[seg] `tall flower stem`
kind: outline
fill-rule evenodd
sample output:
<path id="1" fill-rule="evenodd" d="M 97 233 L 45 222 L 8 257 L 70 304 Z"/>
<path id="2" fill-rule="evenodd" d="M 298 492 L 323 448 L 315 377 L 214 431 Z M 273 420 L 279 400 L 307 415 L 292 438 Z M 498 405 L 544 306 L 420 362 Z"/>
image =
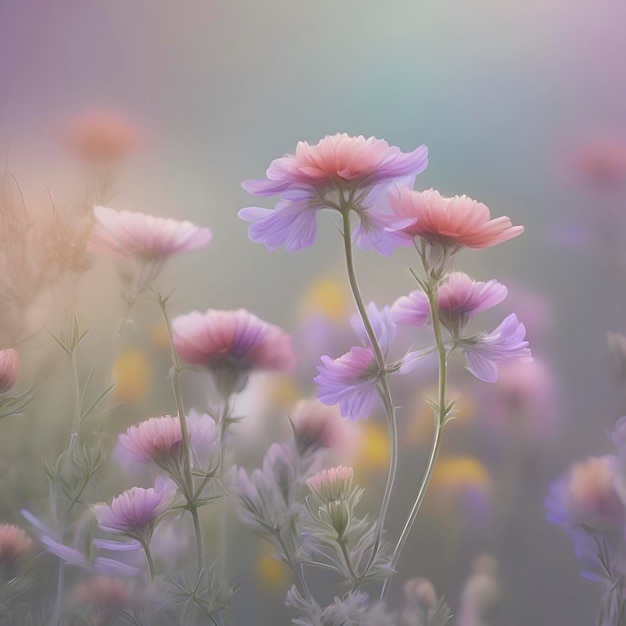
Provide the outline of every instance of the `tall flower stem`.
<path id="1" fill-rule="evenodd" d="M 374 544 L 364 574 L 369 570 L 377 555 L 381 545 L 384 526 L 397 471 L 398 451 L 397 424 L 383 354 L 369 319 L 366 308 L 361 295 L 354 267 L 351 235 L 350 228 L 350 210 L 342 209 L 344 248 L 349 281 L 354 300 L 363 323 L 374 353 L 379 372 L 379 393 L 383 402 L 387 419 L 390 438 L 391 452 L 391 457 L 387 481 L 376 526 Z"/>
<path id="2" fill-rule="evenodd" d="M 441 325 L 439 314 L 439 296 L 438 292 L 439 280 L 433 278 L 426 284 L 416 278 L 428 298 L 438 357 L 438 399 L 435 412 L 435 427 L 433 441 L 429 458 L 424 476 L 408 518 L 404 526 L 393 553 L 391 563 L 391 568 L 396 570 L 403 549 L 424 499 L 432 476 L 441 445 L 442 433 L 450 408 L 446 404 L 447 361 L 448 353 L 443 341 Z M 381 594 L 381 601 L 385 600 L 389 589 L 391 578 L 385 579 Z"/>
<path id="3" fill-rule="evenodd" d="M 204 563 L 202 534 L 198 514 L 198 508 L 195 498 L 193 478 L 191 468 L 191 450 L 189 433 L 183 401 L 180 379 L 181 368 L 179 358 L 175 347 L 173 330 L 171 320 L 167 311 L 167 300 L 157 294 L 158 300 L 166 327 L 168 335 L 173 366 L 172 377 L 172 385 L 175 398 L 182 437 L 184 452 L 184 473 L 186 488 L 184 494 L 187 500 L 187 508 L 190 512 L 193 522 L 196 541 L 198 566 L 198 572 L 201 572 Z"/>

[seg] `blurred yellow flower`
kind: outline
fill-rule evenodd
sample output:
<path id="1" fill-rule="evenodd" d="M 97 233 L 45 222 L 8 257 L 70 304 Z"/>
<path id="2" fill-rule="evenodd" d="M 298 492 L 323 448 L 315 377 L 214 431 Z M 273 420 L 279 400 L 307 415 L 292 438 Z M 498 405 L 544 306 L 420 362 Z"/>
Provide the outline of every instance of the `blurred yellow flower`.
<path id="1" fill-rule="evenodd" d="M 390 461 L 390 450 L 388 434 L 386 429 L 370 422 L 362 422 L 360 430 L 361 430 L 360 445 L 355 458 L 351 464 L 357 473 L 368 471 L 374 471 L 387 468 Z"/>
<path id="2" fill-rule="evenodd" d="M 452 456 L 454 457 L 440 458 L 435 467 L 432 478 L 431 487 L 433 491 L 440 489 L 444 489 L 455 493 L 468 487 L 486 491 L 490 489 L 491 485 L 491 481 L 487 470 L 483 464 L 476 458 L 469 456 Z"/>
<path id="3" fill-rule="evenodd" d="M 304 316 L 314 313 L 322 313 L 334 320 L 343 320 L 346 316 L 348 298 L 343 281 L 328 277 L 322 277 L 315 280 L 308 289 L 303 298 L 300 305 L 300 314 Z"/>
<path id="4" fill-rule="evenodd" d="M 169 338 L 165 324 L 162 322 L 156 322 L 152 327 L 150 332 L 150 336 L 154 344 L 159 348 L 165 351 L 170 352 L 170 343 Z"/>
<path id="5" fill-rule="evenodd" d="M 288 580 L 283 564 L 278 560 L 267 554 L 261 554 L 256 562 L 255 573 L 257 578 L 261 584 L 270 589 L 277 590 L 282 590 L 286 588 Z"/>
<path id="6" fill-rule="evenodd" d="M 114 398 L 125 403 L 136 403 L 142 400 L 146 394 L 150 382 L 151 370 L 149 361 L 145 354 L 139 350 L 130 348 L 121 351 L 116 361 L 114 369 L 114 377 L 116 381 L 116 385 L 113 391 Z"/>
<path id="7" fill-rule="evenodd" d="M 274 375 L 270 383 L 270 396 L 273 402 L 282 407 L 290 409 L 297 403 L 301 396 L 300 391 L 296 382 L 292 377 L 286 376 Z"/>

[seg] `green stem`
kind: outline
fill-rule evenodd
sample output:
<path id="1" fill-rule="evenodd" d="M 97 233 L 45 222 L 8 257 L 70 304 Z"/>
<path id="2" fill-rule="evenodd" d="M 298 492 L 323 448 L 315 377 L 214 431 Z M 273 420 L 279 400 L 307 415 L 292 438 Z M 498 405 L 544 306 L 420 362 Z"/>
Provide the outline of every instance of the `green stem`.
<path id="1" fill-rule="evenodd" d="M 348 277 L 354 300 L 363 323 L 374 353 L 379 373 L 379 393 L 382 399 L 387 419 L 390 438 L 391 456 L 387 481 L 376 526 L 374 543 L 370 557 L 365 569 L 364 576 L 368 572 L 376 557 L 380 548 L 387 513 L 397 471 L 398 451 L 397 428 L 395 414 L 383 354 L 369 319 L 366 308 L 361 295 L 354 267 L 351 235 L 350 228 L 350 211 L 344 209 L 342 213 L 344 246 Z"/>
<path id="2" fill-rule="evenodd" d="M 303 571 L 302 565 L 298 566 L 295 561 L 294 561 L 290 551 L 281 535 L 280 530 L 273 529 L 273 533 L 277 540 L 283 552 L 286 563 L 293 573 L 296 579 L 296 585 L 307 600 L 313 603 L 313 597 L 308 587 Z"/>
<path id="3" fill-rule="evenodd" d="M 172 383 L 181 430 L 184 453 L 184 474 L 186 486 L 185 493 L 188 508 L 192 517 L 196 539 L 198 568 L 199 573 L 202 569 L 204 561 L 202 535 L 196 504 L 194 500 L 194 484 L 191 469 L 191 451 L 190 440 L 183 401 L 180 378 L 181 367 L 179 358 L 175 347 L 173 329 L 166 305 L 166 301 L 159 294 L 158 298 L 168 335 L 173 365 Z"/>
<path id="4" fill-rule="evenodd" d="M 432 476 L 441 445 L 442 433 L 447 415 L 446 406 L 447 358 L 448 354 L 442 336 L 439 312 L 439 297 L 438 293 L 439 281 L 431 278 L 426 286 L 425 292 L 428 298 L 439 363 L 438 382 L 438 404 L 435 416 L 435 429 L 432 447 L 425 474 L 422 480 L 417 496 L 393 553 L 391 563 L 391 569 L 396 570 L 403 549 L 424 499 Z M 384 581 L 381 596 L 381 601 L 385 600 L 390 586 L 391 576 Z"/>
<path id="5" fill-rule="evenodd" d="M 151 582 L 155 579 L 155 569 L 153 559 L 149 547 L 149 542 L 142 539 L 139 540 L 144 550 L 146 557 L 149 571 L 150 581 Z"/>

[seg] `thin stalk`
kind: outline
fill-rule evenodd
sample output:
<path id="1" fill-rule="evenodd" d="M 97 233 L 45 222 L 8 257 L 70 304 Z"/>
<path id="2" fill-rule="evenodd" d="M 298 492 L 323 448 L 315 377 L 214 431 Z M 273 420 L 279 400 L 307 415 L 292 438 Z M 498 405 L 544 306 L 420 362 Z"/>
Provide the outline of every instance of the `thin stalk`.
<path id="1" fill-rule="evenodd" d="M 79 376 L 77 358 L 77 346 L 74 346 L 71 355 L 71 365 L 73 378 L 75 398 L 74 401 L 74 408 L 72 425 L 72 429 L 70 437 L 70 448 L 72 448 L 75 442 L 78 437 L 78 433 L 81 421 L 82 405 L 82 399 Z"/>
<path id="2" fill-rule="evenodd" d="M 180 361 L 175 346 L 172 324 L 166 306 L 166 300 L 159 296 L 158 301 L 160 305 L 164 321 L 167 329 L 173 366 L 172 384 L 177 408 L 182 437 L 184 452 L 184 472 L 186 485 L 185 496 L 187 500 L 187 507 L 192 517 L 196 541 L 198 565 L 198 573 L 202 570 L 204 560 L 202 534 L 197 509 L 197 505 L 194 500 L 194 485 L 191 470 L 191 450 L 189 434 L 184 407 L 180 379 Z"/>
<path id="3" fill-rule="evenodd" d="M 426 287 L 425 291 L 428 298 L 439 363 L 438 374 L 438 404 L 435 416 L 435 429 L 432 447 L 426 470 L 415 501 L 409 515 L 393 553 L 391 563 L 391 569 L 396 570 L 403 549 L 424 499 L 431 479 L 441 445 L 441 437 L 447 414 L 446 402 L 447 360 L 448 354 L 442 336 L 439 312 L 439 297 L 438 293 L 439 281 L 431 278 Z M 380 597 L 381 601 L 385 600 L 390 586 L 391 576 L 384 581 Z"/>
<path id="4" fill-rule="evenodd" d="M 143 540 L 144 539 L 139 539 L 144 551 L 147 561 L 149 571 L 150 581 L 151 583 L 155 577 L 155 569 L 153 559 L 149 547 L 149 541 Z"/>
<path id="5" fill-rule="evenodd" d="M 380 548 L 387 513 L 397 471 L 398 451 L 397 429 L 394 406 L 392 401 L 383 353 L 378 342 L 368 316 L 366 308 L 361 295 L 354 267 L 351 235 L 350 228 L 350 210 L 342 210 L 344 248 L 349 281 L 355 303 L 363 323 L 374 353 L 379 372 L 379 393 L 383 402 L 387 419 L 390 438 L 391 456 L 387 481 L 376 526 L 374 546 L 364 572 L 364 576 L 368 572 L 376 557 Z"/>
<path id="6" fill-rule="evenodd" d="M 303 571 L 302 565 L 298 566 L 294 560 L 284 540 L 281 535 L 279 530 L 274 529 L 273 533 L 282 549 L 286 563 L 293 573 L 296 579 L 296 585 L 309 602 L 313 602 L 313 597 L 308 587 Z"/>

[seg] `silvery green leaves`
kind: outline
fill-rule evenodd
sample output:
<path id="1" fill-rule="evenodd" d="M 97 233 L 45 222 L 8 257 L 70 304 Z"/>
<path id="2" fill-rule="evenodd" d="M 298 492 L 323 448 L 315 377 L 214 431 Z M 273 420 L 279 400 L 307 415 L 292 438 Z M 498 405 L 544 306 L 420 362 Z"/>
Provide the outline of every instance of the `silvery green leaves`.
<path id="1" fill-rule="evenodd" d="M 329 606 L 322 608 L 313 601 L 307 601 L 298 591 L 294 585 L 287 594 L 286 604 L 301 613 L 301 617 L 292 619 L 292 623 L 298 626 L 344 626 L 350 624 L 358 624 L 362 626 L 398 626 L 394 615 L 387 612 L 382 604 L 370 602 L 369 594 L 357 591 L 352 591 L 341 597 L 337 596 Z"/>

